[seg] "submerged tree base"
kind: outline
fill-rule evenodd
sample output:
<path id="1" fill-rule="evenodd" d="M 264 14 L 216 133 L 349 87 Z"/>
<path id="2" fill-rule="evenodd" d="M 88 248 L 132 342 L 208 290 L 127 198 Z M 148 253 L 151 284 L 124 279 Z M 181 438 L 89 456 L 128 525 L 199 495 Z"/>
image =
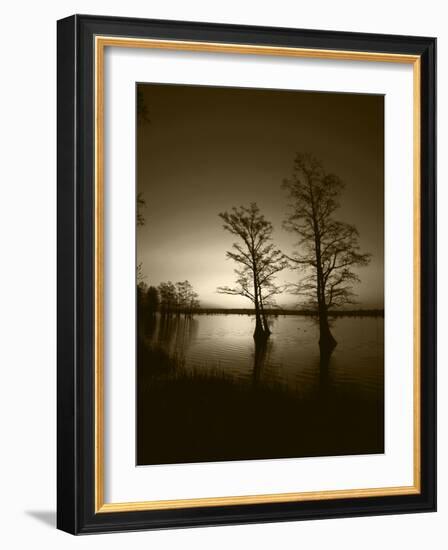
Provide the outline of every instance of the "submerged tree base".
<path id="1" fill-rule="evenodd" d="M 331 355 L 331 354 L 337 345 L 337 341 L 330 335 L 330 337 L 323 338 L 321 337 L 319 341 L 319 345 L 321 353 Z"/>
<path id="2" fill-rule="evenodd" d="M 269 337 L 271 333 L 271 331 L 269 330 L 265 331 L 267 330 L 259 329 L 261 330 L 255 330 L 253 336 L 253 337 L 256 342 L 259 341 L 266 341 Z"/>
<path id="3" fill-rule="evenodd" d="M 331 333 L 327 315 L 320 317 L 319 322 L 320 333 L 319 344 L 321 353 L 331 355 L 332 352 L 337 345 L 337 342 Z"/>
<path id="4" fill-rule="evenodd" d="M 266 319 L 264 317 L 264 321 L 258 320 L 256 322 L 255 331 L 254 329 L 253 337 L 256 342 L 261 341 L 259 342 L 265 341 L 268 339 L 271 334 L 271 329 L 270 331 L 269 325 Z"/>

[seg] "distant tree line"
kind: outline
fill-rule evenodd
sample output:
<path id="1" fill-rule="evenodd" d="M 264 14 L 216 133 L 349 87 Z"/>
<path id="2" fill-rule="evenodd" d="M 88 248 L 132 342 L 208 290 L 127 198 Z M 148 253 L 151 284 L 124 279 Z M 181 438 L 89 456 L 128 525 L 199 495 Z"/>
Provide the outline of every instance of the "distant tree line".
<path id="1" fill-rule="evenodd" d="M 200 307 L 198 296 L 190 282 L 187 280 L 174 283 L 170 281 L 160 283 L 158 287 L 152 286 L 148 286 L 144 280 L 143 269 L 141 261 L 137 266 L 136 274 L 137 278 L 137 306 L 140 319 L 153 315 L 158 311 L 163 315 L 182 315 L 189 316 Z M 146 220 L 143 212 L 146 207 L 146 203 L 142 193 L 138 193 L 136 201 L 136 218 L 137 226 L 145 226 Z M 140 91 L 137 97 L 138 113 L 146 123 L 147 112 L 144 102 L 142 93 Z"/>
<path id="2" fill-rule="evenodd" d="M 139 282 L 137 289 L 137 300 L 142 312 L 151 315 L 159 311 L 161 315 L 178 315 L 191 316 L 200 306 L 198 295 L 189 281 L 186 280 L 174 283 L 170 281 L 160 283 L 158 287 L 145 285 L 147 284 L 143 282 Z"/>
<path id="3" fill-rule="evenodd" d="M 333 309 L 328 312 L 328 317 L 358 317 L 362 318 L 367 317 L 384 317 L 384 309 L 356 309 L 352 310 L 342 309 L 339 310 Z M 276 306 L 265 309 L 265 314 L 270 317 L 287 316 L 299 316 L 297 315 L 317 318 L 317 311 L 314 309 L 307 309 L 293 308 L 295 309 L 284 308 Z M 198 315 L 220 315 L 224 314 L 243 315 L 254 316 L 254 308 L 224 308 L 202 307 L 193 312 Z"/>

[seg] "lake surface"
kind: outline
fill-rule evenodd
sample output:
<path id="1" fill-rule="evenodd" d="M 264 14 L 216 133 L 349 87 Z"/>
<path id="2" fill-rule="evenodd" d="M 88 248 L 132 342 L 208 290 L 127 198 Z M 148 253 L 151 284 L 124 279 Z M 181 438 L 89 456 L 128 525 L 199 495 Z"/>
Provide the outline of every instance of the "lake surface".
<path id="1" fill-rule="evenodd" d="M 246 382 L 256 379 L 258 383 L 264 385 L 281 384 L 300 394 L 308 394 L 321 388 L 323 382 L 335 391 L 355 392 L 370 400 L 383 392 L 384 368 L 384 319 L 380 317 L 336 317 L 332 323 L 332 332 L 338 343 L 323 371 L 318 343 L 319 333 L 317 324 L 312 317 L 287 315 L 270 318 L 272 333 L 266 345 L 257 350 L 252 337 L 254 326 L 254 316 L 238 314 L 202 314 L 189 318 L 173 318 L 163 320 L 157 317 L 148 334 L 151 344 L 161 348 L 182 363 L 185 369 L 200 372 L 221 373 Z"/>
<path id="2" fill-rule="evenodd" d="M 190 318 L 154 316 L 139 325 L 137 376 L 137 464 L 142 465 L 235 460 L 382 453 L 384 449 L 383 317 L 338 317 L 333 320 L 332 332 L 338 343 L 330 357 L 321 356 L 318 344 L 318 326 L 312 317 L 295 315 L 270 317 L 272 334 L 265 345 L 256 345 L 252 336 L 254 328 L 254 316 L 239 314 L 200 314 Z"/>

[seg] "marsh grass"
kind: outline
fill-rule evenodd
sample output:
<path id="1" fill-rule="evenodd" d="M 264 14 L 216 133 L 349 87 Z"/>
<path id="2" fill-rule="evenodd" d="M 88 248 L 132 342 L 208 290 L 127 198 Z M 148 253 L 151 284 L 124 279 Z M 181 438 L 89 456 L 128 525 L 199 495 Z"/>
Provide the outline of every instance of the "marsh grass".
<path id="1" fill-rule="evenodd" d="M 232 377 L 219 368 L 208 369 L 186 368 L 182 360 L 156 347 L 145 346 L 145 362 L 139 362 L 138 372 L 137 461 L 138 465 L 234 460 L 379 453 L 383 452 L 383 411 L 380 403 L 367 404 L 355 394 L 334 393 L 324 382 L 314 393 L 304 397 L 281 383 L 266 385 L 254 379 L 243 380 Z"/>

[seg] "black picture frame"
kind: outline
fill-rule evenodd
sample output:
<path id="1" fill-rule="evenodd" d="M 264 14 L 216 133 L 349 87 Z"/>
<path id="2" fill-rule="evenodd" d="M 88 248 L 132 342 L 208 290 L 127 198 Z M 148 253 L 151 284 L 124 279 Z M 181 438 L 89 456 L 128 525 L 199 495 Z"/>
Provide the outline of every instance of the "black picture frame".
<path id="1" fill-rule="evenodd" d="M 57 435 L 58 439 L 57 476 L 57 527 L 71 534 L 314 519 L 436 511 L 436 146 L 436 42 L 435 38 L 200 23 L 78 15 L 57 21 L 58 72 L 57 81 L 58 103 L 57 111 L 58 251 L 58 330 Z M 419 494 L 235 505 L 95 513 L 95 455 L 94 326 L 95 304 L 94 287 L 95 265 L 94 228 L 95 220 L 94 189 L 95 139 L 94 116 L 94 39 L 96 35 L 283 47 L 417 55 L 421 61 L 421 290 L 420 336 L 421 340 L 421 489 Z"/>

